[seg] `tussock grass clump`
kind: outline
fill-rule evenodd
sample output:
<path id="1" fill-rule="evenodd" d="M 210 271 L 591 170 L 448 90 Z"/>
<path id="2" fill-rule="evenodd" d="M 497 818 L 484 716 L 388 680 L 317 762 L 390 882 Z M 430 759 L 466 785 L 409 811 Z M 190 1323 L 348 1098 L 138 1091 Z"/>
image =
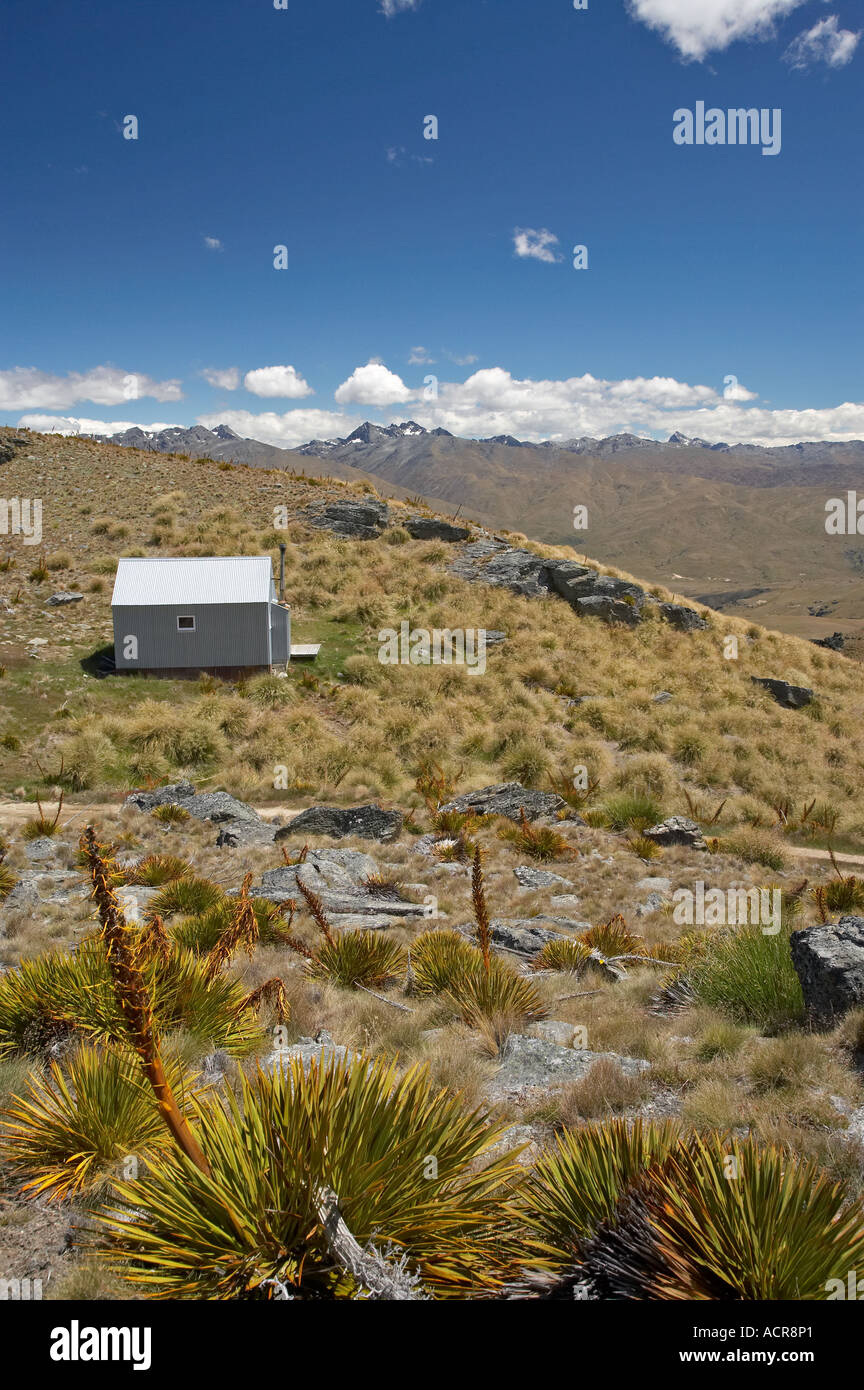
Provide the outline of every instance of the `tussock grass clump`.
<path id="1" fill-rule="evenodd" d="M 725 837 L 717 842 L 717 847 L 722 853 L 735 856 L 747 864 L 757 864 L 778 872 L 787 869 L 789 861 L 788 854 L 784 846 L 772 832 L 753 827 L 748 829 L 741 827 L 733 835 Z"/>
<path id="2" fill-rule="evenodd" d="M 802 1021 L 804 1005 L 800 982 L 791 959 L 788 926 L 775 935 L 766 934 L 759 925 L 749 924 L 714 935 L 703 935 L 686 965 L 685 976 L 689 988 L 700 1002 L 718 1010 L 736 1022 L 756 1025 L 770 1034 Z"/>
<path id="3" fill-rule="evenodd" d="M 273 1299 L 275 1278 L 296 1298 L 353 1298 L 360 1292 L 354 1279 L 334 1259 L 320 1215 L 322 1189 L 335 1192 L 343 1219 L 357 1243 L 400 1255 L 424 1288 L 440 1299 L 493 1292 L 512 1275 L 521 1250 L 506 1205 L 515 1169 L 506 1155 L 478 1170 L 477 1162 L 500 1137 L 504 1126 L 489 1125 L 486 1111 L 464 1112 L 459 1101 L 433 1088 L 423 1068 L 413 1068 L 400 1077 L 394 1064 L 363 1059 L 304 1067 L 299 1061 L 241 1083 L 240 1095 L 200 1097 L 193 1101 L 194 1124 L 211 1169 L 209 1178 L 176 1151 L 156 1155 L 145 1178 L 116 1188 L 126 1209 L 100 1218 L 120 1273 L 160 1297 Z"/>
<path id="4" fill-rule="evenodd" d="M 600 810 L 610 828 L 616 831 L 631 830 L 641 833 L 647 828 L 660 822 L 663 816 L 662 807 L 656 800 L 646 794 L 622 792 L 605 799 Z"/>

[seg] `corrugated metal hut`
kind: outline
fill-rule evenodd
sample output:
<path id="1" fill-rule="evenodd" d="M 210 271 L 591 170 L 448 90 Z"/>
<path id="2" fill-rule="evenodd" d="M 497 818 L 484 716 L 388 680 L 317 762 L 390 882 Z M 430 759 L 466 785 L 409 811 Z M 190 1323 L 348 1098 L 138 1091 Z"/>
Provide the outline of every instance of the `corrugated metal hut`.
<path id="1" fill-rule="evenodd" d="M 112 598 L 116 669 L 123 672 L 140 671 L 177 676 L 210 672 L 231 677 L 248 670 L 269 670 L 290 660 L 290 608 L 278 598 L 269 556 L 170 558 L 120 558 Z"/>

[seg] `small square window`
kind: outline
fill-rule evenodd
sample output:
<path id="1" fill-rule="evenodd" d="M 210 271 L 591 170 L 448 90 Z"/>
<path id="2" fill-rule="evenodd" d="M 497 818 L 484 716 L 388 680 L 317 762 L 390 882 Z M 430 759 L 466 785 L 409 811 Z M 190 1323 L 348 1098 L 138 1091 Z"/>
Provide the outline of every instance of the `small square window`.
<path id="1" fill-rule="evenodd" d="M 195 631 L 196 621 L 194 616 L 178 616 L 177 621 L 177 625 L 178 631 Z"/>

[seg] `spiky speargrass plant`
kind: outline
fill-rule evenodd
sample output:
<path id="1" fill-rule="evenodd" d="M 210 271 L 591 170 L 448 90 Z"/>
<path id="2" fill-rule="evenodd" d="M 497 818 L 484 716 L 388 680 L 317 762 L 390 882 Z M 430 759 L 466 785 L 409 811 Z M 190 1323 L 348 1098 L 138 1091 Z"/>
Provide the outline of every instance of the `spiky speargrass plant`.
<path id="1" fill-rule="evenodd" d="M 644 942 L 627 928 L 624 918 L 617 913 L 609 922 L 591 927 L 580 935 L 579 940 L 591 950 L 596 950 L 604 957 L 615 957 L 629 954 L 640 955 L 645 951 Z"/>
<path id="2" fill-rule="evenodd" d="M 152 817 L 163 824 L 173 825 L 184 823 L 191 818 L 189 811 L 185 807 L 175 804 L 168 803 L 155 807 L 151 812 Z"/>
<path id="3" fill-rule="evenodd" d="M 520 808 L 520 824 L 503 824 L 498 831 L 499 838 L 515 845 L 519 852 L 539 862 L 550 862 L 575 857 L 579 853 L 567 840 L 564 836 L 550 827 L 535 827 L 528 821 L 523 808 Z"/>
<path id="4" fill-rule="evenodd" d="M 361 985 L 368 987 L 384 986 L 404 977 L 407 966 L 407 953 L 401 946 L 388 940 L 382 934 L 367 930 L 351 930 L 337 933 L 328 941 L 324 941 L 313 954 L 307 965 L 310 976 L 325 978 L 345 988 Z"/>
<path id="5" fill-rule="evenodd" d="M 171 937 L 178 944 L 200 955 L 207 955 L 230 927 L 236 906 L 235 899 L 225 899 L 204 913 L 186 918 L 171 927 Z M 287 944 L 289 925 L 285 920 L 283 907 L 263 898 L 251 898 L 251 904 L 256 920 L 259 941 L 262 945 Z"/>
<path id="6" fill-rule="evenodd" d="M 539 971 L 545 970 L 566 971 L 581 974 L 590 966 L 592 959 L 592 948 L 579 939 L 563 937 L 559 939 L 547 942 L 532 963 L 532 969 Z"/>
<path id="7" fill-rule="evenodd" d="M 385 1246 L 406 1257 L 435 1297 L 481 1296 L 497 1290 L 512 1273 L 521 1250 L 509 1201 L 517 1173 L 507 1155 L 477 1171 L 477 1162 L 500 1137 L 504 1126 L 489 1125 L 485 1111 L 464 1112 L 457 1099 L 434 1089 L 424 1069 L 413 1068 L 401 1077 L 392 1063 L 362 1059 L 305 1065 L 298 1061 L 241 1083 L 241 1095 L 200 1097 L 194 1101 L 195 1125 L 213 1173 L 209 1178 L 177 1150 L 153 1158 L 142 1180 L 117 1185 L 124 1209 L 97 1218 L 110 1240 L 114 1261 L 125 1276 L 160 1296 L 201 1299 L 272 1298 L 275 1279 L 297 1298 L 356 1297 L 357 1285 L 334 1260 L 323 1229 L 320 1196 L 325 1189 L 337 1193 L 343 1217 L 357 1241 Z M 244 1237 L 241 1242 L 225 1215 L 228 1204 Z"/>
<path id="8" fill-rule="evenodd" d="M 13 872 L 6 866 L 0 863 L 0 901 L 6 898 L 11 891 L 15 887 L 17 880 Z"/>
<path id="9" fill-rule="evenodd" d="M 600 1292 L 612 1297 L 648 1300 L 725 1300 L 790 1301 L 825 1300 L 832 1278 L 844 1283 L 864 1257 L 864 1210 L 811 1161 L 775 1147 L 761 1148 L 754 1140 L 726 1140 L 717 1135 L 705 1138 L 695 1136 L 675 1148 L 662 1164 L 650 1170 L 618 1213 L 617 1227 L 603 1229 L 584 1251 L 585 1266 Z"/>
<path id="10" fill-rule="evenodd" d="M 159 887 L 177 880 L 192 877 L 194 873 L 193 867 L 189 861 L 178 856 L 166 854 L 151 854 L 124 872 L 124 882 L 130 885 L 136 884 L 151 887 Z"/>
<path id="11" fill-rule="evenodd" d="M 492 959 L 488 971 L 484 966 L 481 955 L 475 950 L 457 968 L 442 996 L 443 1000 L 458 1013 L 468 1025 L 488 1032 L 489 1023 L 504 1022 L 507 1032 L 530 1023 L 540 1021 L 548 1016 L 548 1009 L 543 1002 L 535 984 L 496 957 Z"/>
<path id="12" fill-rule="evenodd" d="M 623 1194 L 644 1170 L 667 1157 L 679 1137 L 677 1128 L 671 1121 L 661 1124 L 615 1119 L 564 1132 L 556 1137 L 555 1147 L 543 1154 L 530 1171 L 518 1198 L 521 1212 L 540 1256 L 555 1265 L 571 1264 L 578 1256 L 581 1243 L 595 1234 L 603 1223 L 612 1221 Z"/>
<path id="13" fill-rule="evenodd" d="M 167 917 L 177 914 L 192 915 L 200 915 L 215 907 L 225 899 L 225 894 L 222 888 L 208 880 L 194 875 L 186 877 L 177 878 L 165 884 L 149 905 L 148 911 Z"/>
<path id="14" fill-rule="evenodd" d="M 412 981 L 415 992 L 419 994 L 437 994 L 445 991 L 462 966 L 469 962 L 476 953 L 470 943 L 458 932 L 448 929 L 436 929 L 421 933 L 412 943 L 411 954 Z"/>
<path id="15" fill-rule="evenodd" d="M 0 977 L 0 1056 L 19 1054 L 42 1055 L 78 1036 L 105 1044 L 122 1040 L 124 1030 L 103 948 L 97 939 L 91 938 L 81 944 L 73 957 L 58 951 L 28 960 Z M 252 1016 L 236 1013 L 244 994 L 239 983 L 225 976 L 207 981 L 202 960 L 184 950 L 176 950 L 167 961 L 149 953 L 141 968 L 153 1005 L 154 1018 L 161 1030 L 184 1028 L 203 1040 L 234 1055 L 245 1055 L 261 1041 L 260 1031 Z"/>
<path id="16" fill-rule="evenodd" d="M 0 1156 L 22 1183 L 23 1196 L 42 1196 L 62 1200 L 87 1193 L 118 1174 L 120 1162 L 132 1155 L 138 1159 L 171 1143 L 171 1136 L 160 1114 L 151 1088 L 143 1082 L 139 1060 L 129 1051 L 82 1046 L 65 1069 L 54 1063 L 48 1076 L 40 1072 L 31 1073 L 22 1094 L 13 1095 L 0 1115 Z M 173 1094 L 181 1097 L 181 1109 L 190 1086 L 179 1064 L 166 1064 L 166 1075 Z"/>

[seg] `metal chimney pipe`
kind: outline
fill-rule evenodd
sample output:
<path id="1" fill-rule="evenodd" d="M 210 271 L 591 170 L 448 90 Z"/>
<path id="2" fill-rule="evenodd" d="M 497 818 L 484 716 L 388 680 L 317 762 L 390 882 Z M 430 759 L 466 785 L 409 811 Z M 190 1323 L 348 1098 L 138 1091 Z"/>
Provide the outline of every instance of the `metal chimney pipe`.
<path id="1" fill-rule="evenodd" d="M 284 602 L 285 592 L 285 564 L 286 544 L 282 541 L 279 545 L 280 554 L 279 571 L 279 598 L 280 602 Z"/>

